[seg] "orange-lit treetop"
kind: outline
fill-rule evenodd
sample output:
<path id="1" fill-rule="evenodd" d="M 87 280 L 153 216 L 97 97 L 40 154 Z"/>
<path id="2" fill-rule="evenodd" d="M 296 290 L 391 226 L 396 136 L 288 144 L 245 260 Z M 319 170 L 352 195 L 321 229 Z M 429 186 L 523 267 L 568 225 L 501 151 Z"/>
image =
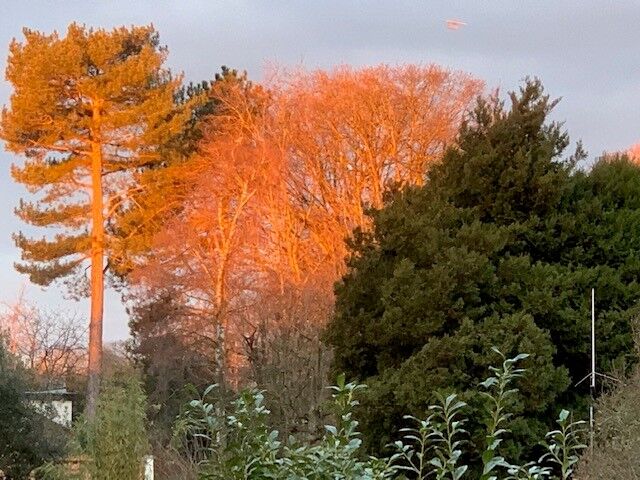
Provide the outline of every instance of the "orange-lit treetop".
<path id="1" fill-rule="evenodd" d="M 188 161 L 148 175 L 149 198 L 158 198 L 158 209 L 166 211 L 168 205 L 178 205 L 157 234 L 148 255 L 140 255 L 132 280 L 153 289 L 169 284 L 183 293 L 194 308 L 201 309 L 215 319 L 212 325 L 235 328 L 270 309 L 263 306 L 266 298 L 274 299 L 288 288 L 304 289 L 309 284 L 319 292 L 316 302 L 332 303 L 331 285 L 344 270 L 345 240 L 356 227 L 368 229 L 367 207 L 379 208 L 383 204 L 385 192 L 396 186 L 423 183 L 428 167 L 439 159 L 447 145 L 455 141 L 457 129 L 469 104 L 482 88 L 482 83 L 460 72 L 451 72 L 435 66 L 413 66 L 391 67 L 385 65 L 360 69 L 344 67 L 331 71 L 295 72 L 278 76 L 262 87 L 237 80 L 214 83 L 210 93 L 218 108 L 209 119 L 198 154 Z M 252 307 L 262 305 L 261 312 Z"/>

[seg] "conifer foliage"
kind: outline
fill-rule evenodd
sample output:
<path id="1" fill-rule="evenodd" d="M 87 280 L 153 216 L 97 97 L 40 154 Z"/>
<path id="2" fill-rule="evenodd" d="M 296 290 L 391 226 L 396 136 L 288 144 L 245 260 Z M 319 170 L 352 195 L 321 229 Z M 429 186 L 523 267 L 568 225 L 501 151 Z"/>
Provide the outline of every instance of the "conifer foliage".
<path id="1" fill-rule="evenodd" d="M 401 411 L 421 412 L 438 389 L 465 390 L 477 380 L 493 344 L 509 355 L 522 350 L 531 353 L 524 366 L 535 362 L 536 376 L 523 380 L 524 397 L 511 424 L 514 444 L 501 446 L 506 449 L 533 445 L 531 439 L 551 424 L 560 403 L 578 411 L 586 404 L 588 391 L 583 385 L 572 387 L 588 374 L 590 343 L 590 289 L 595 286 L 597 298 L 598 371 L 607 372 L 634 359 L 630 319 L 640 295 L 638 261 L 639 239 L 628 233 L 640 228 L 638 209 L 640 170 L 625 157 L 604 157 L 586 174 L 575 167 L 584 154 L 579 146 L 574 155 L 562 157 L 570 140 L 560 124 L 547 120 L 555 103 L 545 93 L 539 81 L 528 81 L 506 106 L 498 101 L 482 100 L 462 128 L 456 146 L 447 150 L 441 163 L 431 169 L 424 187 L 410 188 L 393 196 L 384 208 L 373 213 L 373 231 L 358 234 L 353 241 L 349 271 L 337 288 L 336 312 L 326 336 L 335 349 L 334 368 L 370 385 L 359 414 L 367 439 L 380 449 L 402 422 Z M 473 393 L 467 393 L 464 400 L 474 406 Z"/>
<path id="2" fill-rule="evenodd" d="M 15 40 L 11 43 L 6 75 L 13 88 L 9 105 L 2 111 L 1 132 L 9 151 L 25 157 L 25 163 L 13 167 L 12 173 L 16 181 L 25 184 L 30 191 L 42 193 L 37 202 L 21 201 L 16 214 L 26 222 L 39 227 L 58 227 L 55 237 L 29 238 L 21 233 L 15 235 L 15 242 L 22 251 L 22 263 L 15 265 L 19 272 L 28 274 L 33 282 L 42 285 L 64 278 L 76 294 L 91 291 L 91 307 L 89 363 L 88 412 L 92 414 L 97 396 L 101 366 L 104 274 L 108 266 L 105 261 L 112 249 L 114 240 L 108 233 L 110 217 L 130 201 L 136 172 L 159 161 L 160 145 L 179 133 L 188 116 L 188 106 L 176 111 L 174 97 L 181 81 L 162 67 L 168 51 L 160 46 L 157 33 L 152 26 L 94 30 L 72 23 L 64 37 L 56 33 L 49 35 L 25 29 L 23 42 Z M 91 265 L 90 282 L 85 280 L 83 264 L 88 260 Z"/>

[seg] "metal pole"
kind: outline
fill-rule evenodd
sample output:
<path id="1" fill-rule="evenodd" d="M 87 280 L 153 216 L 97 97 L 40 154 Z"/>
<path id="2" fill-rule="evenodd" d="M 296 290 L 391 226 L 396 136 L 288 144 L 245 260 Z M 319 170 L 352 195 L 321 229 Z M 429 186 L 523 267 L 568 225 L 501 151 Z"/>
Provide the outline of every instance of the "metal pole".
<path id="1" fill-rule="evenodd" d="M 144 458 L 144 480 L 154 480 L 154 459 L 153 455 L 146 455 Z"/>
<path id="2" fill-rule="evenodd" d="M 595 290 L 596 289 L 592 288 L 591 308 L 592 312 L 591 319 L 591 388 L 595 390 L 596 383 L 595 385 L 596 369 L 595 367 L 596 363 L 595 336 Z"/>
<path id="3" fill-rule="evenodd" d="M 590 393 L 591 397 L 590 414 L 590 451 L 593 455 L 594 435 L 594 409 L 596 369 L 595 371 L 596 360 L 595 339 L 595 289 L 592 287 L 591 304 L 591 378 Z"/>

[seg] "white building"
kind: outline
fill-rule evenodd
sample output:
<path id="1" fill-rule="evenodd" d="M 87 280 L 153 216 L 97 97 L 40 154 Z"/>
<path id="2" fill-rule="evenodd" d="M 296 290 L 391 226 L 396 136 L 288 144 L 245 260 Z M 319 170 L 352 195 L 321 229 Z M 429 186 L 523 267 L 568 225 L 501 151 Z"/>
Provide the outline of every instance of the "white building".
<path id="1" fill-rule="evenodd" d="M 73 407 L 73 393 L 67 391 L 66 388 L 48 390 L 25 392 L 26 397 L 35 410 L 52 421 L 67 428 L 72 427 Z"/>

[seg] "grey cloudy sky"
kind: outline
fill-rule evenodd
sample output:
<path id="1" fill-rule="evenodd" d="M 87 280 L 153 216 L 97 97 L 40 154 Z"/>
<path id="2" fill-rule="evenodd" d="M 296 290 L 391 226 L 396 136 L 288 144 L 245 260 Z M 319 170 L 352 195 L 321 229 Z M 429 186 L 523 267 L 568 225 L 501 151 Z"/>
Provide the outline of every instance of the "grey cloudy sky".
<path id="1" fill-rule="evenodd" d="M 0 0 L 0 68 L 5 69 L 6 47 L 14 36 L 20 38 L 23 26 L 44 31 L 63 30 L 73 21 L 101 27 L 153 23 L 170 49 L 170 67 L 184 72 L 188 80 L 210 79 L 222 64 L 248 71 L 252 79 L 259 80 L 266 64 L 301 65 L 310 68 L 346 63 L 356 65 L 384 63 L 438 63 L 447 67 L 464 70 L 484 79 L 489 87 L 515 88 L 526 75 L 540 76 L 552 96 L 563 97 L 554 117 L 564 120 L 573 140 L 581 139 L 593 157 L 605 151 L 621 150 L 640 140 L 640 1 L 532 0 L 312 1 L 128 0 L 124 1 L 64 0 Z M 3 151 L 0 155 L 0 301 L 12 301 L 24 286 L 30 298 L 46 305 L 84 311 L 87 304 L 61 300 L 61 290 L 54 286 L 46 291 L 28 285 L 27 279 L 14 272 L 12 265 L 20 256 L 9 235 L 21 227 L 12 210 L 25 191 L 11 180 L 9 171 L 13 158 Z M 109 294 L 105 316 L 105 339 L 112 340 L 127 336 L 126 316 L 116 294 Z M 452 17 L 468 23 L 458 31 L 447 30 L 444 22 Z M 6 104 L 11 89 L 4 81 L 0 85 L 0 104 Z"/>

